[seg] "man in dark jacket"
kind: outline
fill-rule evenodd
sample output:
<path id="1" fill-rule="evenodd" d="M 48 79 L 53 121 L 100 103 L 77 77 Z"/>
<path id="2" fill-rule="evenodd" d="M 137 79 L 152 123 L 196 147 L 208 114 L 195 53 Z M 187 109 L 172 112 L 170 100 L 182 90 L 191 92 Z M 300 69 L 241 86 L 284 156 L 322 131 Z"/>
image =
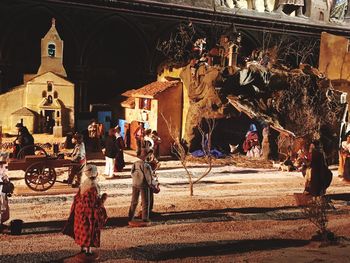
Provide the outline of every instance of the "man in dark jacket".
<path id="1" fill-rule="evenodd" d="M 149 152 L 143 151 L 140 156 L 140 160 L 136 161 L 133 165 L 131 170 L 132 182 L 132 198 L 130 207 L 129 212 L 129 220 L 132 221 L 134 217 L 140 194 L 141 194 L 142 210 L 142 219 L 145 223 L 149 221 L 150 197 L 150 187 L 152 180 L 152 169 L 149 164 L 145 162 Z"/>
<path id="2" fill-rule="evenodd" d="M 105 146 L 103 150 L 102 150 L 105 156 L 106 163 L 105 166 L 105 174 L 106 178 L 113 178 L 115 163 L 115 159 L 118 151 L 116 138 L 115 136 L 114 129 L 112 128 L 110 129 L 109 130 L 108 135 L 105 140 Z"/>
<path id="3" fill-rule="evenodd" d="M 34 144 L 34 140 L 33 136 L 29 133 L 28 129 L 21 123 L 17 123 L 16 126 L 18 133 L 18 135 L 14 142 L 15 148 L 14 153 L 14 157 L 19 157 L 17 156 L 20 150 L 27 146 L 33 146 Z M 22 157 L 28 155 L 34 155 L 34 148 L 32 147 L 27 147 L 23 152 L 23 153 Z"/>

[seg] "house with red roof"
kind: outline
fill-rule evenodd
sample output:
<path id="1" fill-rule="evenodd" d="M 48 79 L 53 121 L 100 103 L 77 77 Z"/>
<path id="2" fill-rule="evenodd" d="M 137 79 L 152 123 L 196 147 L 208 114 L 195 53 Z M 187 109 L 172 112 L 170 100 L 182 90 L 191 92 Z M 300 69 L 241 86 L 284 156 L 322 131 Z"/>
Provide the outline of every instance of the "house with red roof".
<path id="1" fill-rule="evenodd" d="M 129 145 L 131 149 L 136 149 L 136 141 L 133 135 L 138 126 L 139 122 L 144 123 L 145 128 L 148 129 L 156 130 L 162 141 L 160 148 L 160 156 L 166 156 L 171 154 L 171 144 L 173 140 L 170 135 L 166 124 L 164 118 L 171 123 L 172 129 L 176 132 L 177 136 L 181 137 L 182 109 L 183 109 L 182 82 L 177 80 L 173 81 L 156 81 L 138 89 L 130 90 L 122 94 L 124 96 L 128 98 L 120 104 L 125 108 L 125 119 L 129 126 L 126 136 L 130 138 L 130 142 Z"/>

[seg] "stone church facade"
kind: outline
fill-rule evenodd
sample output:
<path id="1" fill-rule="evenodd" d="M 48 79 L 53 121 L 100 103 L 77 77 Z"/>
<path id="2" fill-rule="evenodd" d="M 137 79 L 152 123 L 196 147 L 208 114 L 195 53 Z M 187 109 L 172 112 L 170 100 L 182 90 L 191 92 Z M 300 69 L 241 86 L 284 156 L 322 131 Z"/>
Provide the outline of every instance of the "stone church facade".
<path id="1" fill-rule="evenodd" d="M 9 91 L 0 95 L 0 112 L 1 110 L 0 121 L 2 126 L 3 132 L 14 132 L 16 123 L 22 122 L 28 129 L 31 133 L 41 133 L 47 130 L 48 123 L 51 123 L 51 131 L 57 136 L 61 136 L 66 132 L 74 128 L 74 84 L 67 80 L 67 75 L 63 63 L 63 42 L 56 29 L 55 20 L 53 18 L 51 27 L 41 42 L 41 64 L 38 70 L 37 74 L 25 74 L 23 77 L 23 84 L 13 88 Z"/>

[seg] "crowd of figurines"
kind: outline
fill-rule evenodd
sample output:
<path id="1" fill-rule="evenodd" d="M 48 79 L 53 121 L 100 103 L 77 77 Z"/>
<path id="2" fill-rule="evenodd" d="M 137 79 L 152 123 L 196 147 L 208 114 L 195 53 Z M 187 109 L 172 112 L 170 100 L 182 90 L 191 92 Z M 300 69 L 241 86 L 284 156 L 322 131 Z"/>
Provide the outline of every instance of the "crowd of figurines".
<path id="1" fill-rule="evenodd" d="M 271 13 L 269 12 L 277 13 L 285 15 L 289 15 L 295 10 L 295 16 L 297 17 L 306 19 L 310 17 L 314 20 L 322 21 L 324 22 L 343 23 L 346 15 L 348 11 L 349 4 L 349 0 L 247 0 L 247 9 L 256 11 L 259 3 L 258 1 L 263 1 L 264 5 L 264 12 Z M 220 6 L 231 8 L 240 9 L 244 6 L 240 0 L 221 0 L 216 2 Z M 307 16 L 302 12 L 306 10 Z"/>
<path id="2" fill-rule="evenodd" d="M 169 39 L 158 43 L 156 48 L 166 57 L 166 61 L 169 67 L 171 64 L 178 65 L 185 65 L 189 62 L 192 64 L 196 64 L 196 67 L 202 64 L 213 65 L 218 65 L 222 67 L 231 66 L 237 66 L 238 53 L 242 39 L 240 31 L 239 33 L 234 26 L 229 27 L 226 32 L 222 33 L 218 41 L 214 46 L 208 43 L 208 39 L 204 37 L 197 38 L 198 36 L 192 21 L 188 24 L 180 24 L 177 29 L 177 32 L 171 35 Z"/>
<path id="3" fill-rule="evenodd" d="M 249 56 L 245 57 L 240 55 L 239 51 L 241 47 L 242 36 L 241 36 L 240 32 L 234 31 L 236 32 L 226 32 L 221 35 L 218 42 L 214 47 L 210 48 L 208 47 L 206 38 L 200 38 L 195 41 L 192 48 L 191 53 L 191 58 L 190 63 L 193 77 L 196 71 L 203 65 L 208 66 L 218 66 L 223 69 L 226 68 L 232 71 L 236 66 L 241 67 L 250 61 L 256 61 L 263 66 L 267 67 L 270 60 L 268 52 L 263 52 L 263 50 L 259 49 L 254 50 Z"/>
<path id="4" fill-rule="evenodd" d="M 169 68 L 176 67 L 182 67 L 190 63 L 197 67 L 203 64 L 211 66 L 220 66 L 221 68 L 230 67 L 244 67 L 248 61 L 259 61 L 261 65 L 268 67 L 275 60 L 287 67 L 292 68 L 302 63 L 313 64 L 313 51 L 320 43 L 310 38 L 294 39 L 285 35 L 273 35 L 269 33 L 264 35 L 264 47 L 258 48 L 251 52 L 247 49 L 242 49 L 242 36 L 240 31 L 233 24 L 223 30 L 209 34 L 202 32 L 190 21 L 188 24 L 184 23 L 179 24 L 175 31 L 173 31 L 167 40 L 159 40 L 157 44 L 156 48 L 164 57 L 164 62 L 160 64 L 158 69 L 160 73 L 164 66 Z"/>
<path id="5" fill-rule="evenodd" d="M 231 35 L 227 34 L 221 35 L 218 45 L 212 49 L 208 53 L 206 43 L 206 38 L 201 38 L 196 40 L 193 47 L 194 54 L 195 54 L 193 62 L 196 64 L 196 68 L 203 63 L 207 63 L 210 65 L 219 65 L 222 67 L 229 67 L 237 65 L 237 57 L 241 42 L 241 34 L 238 32 L 234 32 L 236 33 Z"/>

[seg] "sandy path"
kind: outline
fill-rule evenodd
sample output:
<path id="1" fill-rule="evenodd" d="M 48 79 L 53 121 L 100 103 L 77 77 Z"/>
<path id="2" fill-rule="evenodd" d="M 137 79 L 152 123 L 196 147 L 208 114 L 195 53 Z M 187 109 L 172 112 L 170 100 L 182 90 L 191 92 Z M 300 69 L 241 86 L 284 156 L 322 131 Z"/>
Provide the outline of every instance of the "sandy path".
<path id="1" fill-rule="evenodd" d="M 304 181 L 299 173 L 285 173 L 269 169 L 257 169 L 239 168 L 232 166 L 214 167 L 212 174 L 195 186 L 195 196 L 189 198 L 186 181 L 182 169 L 166 169 L 158 172 L 162 185 L 161 192 L 155 196 L 155 210 L 163 215 L 155 218 L 152 226 L 145 228 L 127 228 L 126 217 L 130 200 L 131 182 L 128 171 L 122 174 L 123 179 L 106 180 L 100 179 L 102 189 L 110 195 L 106 205 L 111 221 L 102 234 L 102 246 L 99 250 L 101 262 L 135 262 L 139 261 L 202 262 L 350 262 L 349 242 L 343 239 L 340 245 L 329 247 L 319 248 L 319 243 L 309 241 L 316 229 L 303 215 L 301 209 L 297 207 L 293 194 L 302 192 Z M 30 234 L 19 236 L 0 235 L 0 262 L 74 262 L 74 256 L 79 249 L 70 238 L 64 236 L 56 232 L 68 216 L 73 194 L 56 196 L 22 197 L 18 196 L 11 198 L 11 218 L 20 218 L 27 222 L 40 222 L 35 225 L 41 227 L 46 222 L 57 222 L 57 229 L 45 234 Z M 350 187 L 335 177 L 328 192 L 336 209 L 329 212 L 329 228 L 339 236 L 350 238 L 350 207 L 348 203 L 350 196 Z M 168 162 L 163 166 L 176 167 L 177 163 Z M 129 156 L 127 161 L 131 162 L 133 158 Z M 14 172 L 11 177 L 19 177 Z M 19 179 L 16 184 L 23 184 Z M 341 198 L 340 194 L 346 194 Z"/>

